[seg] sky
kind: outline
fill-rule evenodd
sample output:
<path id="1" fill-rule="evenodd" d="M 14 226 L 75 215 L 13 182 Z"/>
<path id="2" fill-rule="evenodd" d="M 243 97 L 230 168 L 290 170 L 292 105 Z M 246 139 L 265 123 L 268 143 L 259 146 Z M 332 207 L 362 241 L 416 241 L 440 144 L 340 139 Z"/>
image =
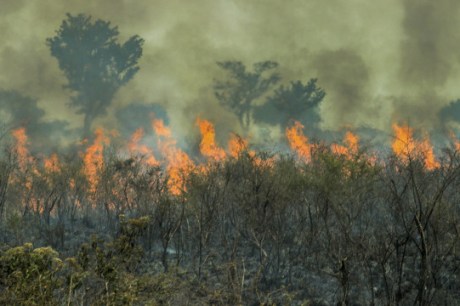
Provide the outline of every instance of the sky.
<path id="1" fill-rule="evenodd" d="M 135 103 L 157 103 L 164 107 L 176 132 L 186 135 L 194 125 L 197 116 L 211 120 L 224 131 L 241 131 L 236 116 L 222 108 L 213 96 L 212 81 L 223 77 L 216 61 L 238 60 L 250 66 L 255 62 L 269 60 L 278 61 L 283 83 L 298 80 L 307 81 L 311 78 L 318 78 L 318 84 L 328 93 L 320 108 L 323 129 L 338 130 L 365 126 L 391 132 L 391 122 L 404 121 L 415 127 L 430 129 L 442 126 L 437 113 L 451 101 L 460 98 L 458 83 L 460 79 L 460 31 L 460 0 L 327 0 L 192 0 L 141 0 L 137 1 L 119 0 L 1 0 L 0 25 L 2 40 L 0 47 L 0 90 L 14 90 L 36 99 L 38 106 L 45 111 L 44 120 L 67 120 L 73 128 L 83 125 L 83 118 L 68 107 L 69 93 L 63 87 L 67 81 L 45 43 L 46 38 L 54 36 L 66 14 L 84 13 L 118 26 L 121 42 L 136 34 L 145 40 L 139 73 L 118 92 L 107 116 L 97 120 L 95 125 L 117 128 L 116 111 L 127 105 Z M 269 129 L 276 138 L 277 129 L 257 125 L 252 132 L 256 135 L 260 129 Z"/>

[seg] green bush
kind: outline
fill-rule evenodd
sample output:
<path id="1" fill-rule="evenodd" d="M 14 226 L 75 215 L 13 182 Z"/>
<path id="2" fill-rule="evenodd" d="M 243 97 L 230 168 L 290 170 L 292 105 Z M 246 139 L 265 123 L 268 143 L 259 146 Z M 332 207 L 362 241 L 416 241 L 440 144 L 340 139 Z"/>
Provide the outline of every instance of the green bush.
<path id="1" fill-rule="evenodd" d="M 33 249 L 32 243 L 27 243 L 22 246 L 11 248 L 0 255 L 0 280 L 2 287 L 0 297 L 0 304 L 7 305 L 58 305 L 57 294 L 63 284 L 63 280 L 59 273 L 63 267 L 63 263 L 59 258 L 57 252 L 51 248 L 47 247 Z"/>

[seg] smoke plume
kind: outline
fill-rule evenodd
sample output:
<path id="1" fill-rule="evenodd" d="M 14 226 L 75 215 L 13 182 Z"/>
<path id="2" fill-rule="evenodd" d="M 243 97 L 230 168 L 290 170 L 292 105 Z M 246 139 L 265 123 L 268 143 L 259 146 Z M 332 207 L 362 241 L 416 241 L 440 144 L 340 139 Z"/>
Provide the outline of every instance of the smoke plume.
<path id="1" fill-rule="evenodd" d="M 223 76 L 215 62 L 237 59 L 249 66 L 256 62 L 270 60 L 278 62 L 283 85 L 293 81 L 318 78 L 318 86 L 324 88 L 327 95 L 320 107 L 321 125 L 323 129 L 338 130 L 345 125 L 362 126 L 390 131 L 392 120 L 409 120 L 413 124 L 428 128 L 437 126 L 439 118 L 435 115 L 441 108 L 460 96 L 457 86 L 459 79 L 459 2 L 455 0 L 431 1 L 427 0 L 349 1 L 281 1 L 208 0 L 186 1 L 172 0 L 138 1 L 112 0 L 90 1 L 64 1 L 53 0 L 33 1 L 3 0 L 0 15 L 0 29 L 3 39 L 0 48 L 0 90 L 14 91 L 37 100 L 37 106 L 44 110 L 43 121 L 69 121 L 69 128 L 81 128 L 84 119 L 67 106 L 70 95 L 63 87 L 67 81 L 45 43 L 46 38 L 53 36 L 67 13 L 75 14 L 84 13 L 118 26 L 121 42 L 136 34 L 145 40 L 139 74 L 118 92 L 106 116 L 97 120 L 94 125 L 123 127 L 116 114 L 135 101 L 159 101 L 167 113 L 174 133 L 184 137 L 197 130 L 194 123 L 197 116 L 214 121 L 221 144 L 228 130 L 239 131 L 238 118 L 218 104 L 212 92 L 212 83 Z"/>

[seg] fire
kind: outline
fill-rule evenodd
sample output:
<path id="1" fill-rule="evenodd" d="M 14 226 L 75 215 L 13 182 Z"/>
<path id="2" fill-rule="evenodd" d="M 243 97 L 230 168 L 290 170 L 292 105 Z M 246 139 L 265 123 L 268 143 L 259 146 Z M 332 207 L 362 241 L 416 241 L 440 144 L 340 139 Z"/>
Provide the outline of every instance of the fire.
<path id="1" fill-rule="evenodd" d="M 397 157 L 401 159 L 403 162 L 407 163 L 411 157 L 420 156 L 423 158 L 427 170 L 433 170 L 439 168 L 440 164 L 436 159 L 431 143 L 427 136 L 421 142 L 414 140 L 413 135 L 413 131 L 410 127 L 406 125 L 400 126 L 397 124 L 393 124 L 393 129 L 395 134 L 395 138 L 392 144 L 393 151 Z"/>
<path id="2" fill-rule="evenodd" d="M 308 138 L 303 134 L 303 130 L 304 126 L 299 122 L 295 121 L 293 126 L 289 128 L 286 128 L 286 136 L 288 140 L 290 148 L 296 152 L 298 156 L 307 161 L 310 161 L 311 157 L 311 146 L 308 142 Z"/>
<path id="3" fill-rule="evenodd" d="M 357 154 L 359 150 L 359 137 L 351 132 L 349 131 L 347 131 L 345 135 L 345 142 L 350 152 L 354 154 Z"/>
<path id="4" fill-rule="evenodd" d="M 144 131 L 142 128 L 138 128 L 132 135 L 130 140 L 128 144 L 128 149 L 131 155 L 134 155 L 138 154 L 146 158 L 145 161 L 147 165 L 152 166 L 156 166 L 159 164 L 155 157 L 154 156 L 152 150 L 147 146 L 143 144 L 139 144 L 144 135 Z"/>
<path id="5" fill-rule="evenodd" d="M 95 132 L 95 138 L 93 144 L 87 148 L 83 158 L 84 166 L 84 173 L 89 184 L 89 189 L 92 194 L 97 190 L 97 186 L 99 182 L 100 177 L 99 176 L 100 171 L 103 169 L 104 162 L 104 158 L 103 154 L 104 150 L 104 145 L 110 144 L 110 140 L 104 133 L 102 129 L 98 128 Z"/>
<path id="6" fill-rule="evenodd" d="M 25 171 L 30 160 L 28 148 L 27 149 L 28 142 L 28 138 L 24 127 L 22 127 L 12 131 L 12 135 L 15 139 L 15 146 L 14 148 L 17 155 L 20 170 Z"/>
<path id="7" fill-rule="evenodd" d="M 332 144 L 331 147 L 332 151 L 336 154 L 340 155 L 344 155 L 350 158 L 358 153 L 359 149 L 359 137 L 351 132 L 347 131 L 344 137 L 344 140 L 345 146 L 337 144 Z"/>
<path id="8" fill-rule="evenodd" d="M 172 153 L 168 159 L 168 163 L 167 170 L 169 175 L 169 179 L 168 183 L 170 190 L 171 194 L 176 195 L 180 195 L 186 189 L 185 187 L 186 179 L 191 172 L 194 167 L 194 165 L 192 161 L 186 153 L 181 150 L 176 148 L 170 152 Z"/>
<path id="9" fill-rule="evenodd" d="M 238 158 L 241 153 L 242 152 L 247 149 L 248 143 L 248 141 L 240 136 L 232 133 L 230 139 L 228 143 L 228 150 L 230 155 L 234 158 Z"/>
<path id="10" fill-rule="evenodd" d="M 69 186 L 71 190 L 74 190 L 76 186 L 75 181 L 74 177 L 73 179 L 72 177 L 69 182 Z"/>
<path id="11" fill-rule="evenodd" d="M 334 154 L 339 155 L 348 155 L 348 148 L 344 146 L 337 144 L 336 145 L 335 143 L 331 145 L 331 149 Z"/>
<path id="12" fill-rule="evenodd" d="M 40 174 L 37 169 L 29 153 L 28 147 L 28 137 L 25 128 L 21 127 L 12 131 L 12 135 L 15 140 L 14 150 L 17 156 L 20 176 L 15 175 L 13 178 L 14 181 L 22 181 L 23 185 L 27 191 L 31 191 L 33 186 L 33 178 L 31 174 L 32 173 L 39 176 Z M 37 203 L 35 198 L 32 196 L 31 198 L 23 197 L 22 204 L 24 207 L 29 206 L 36 208 Z M 32 172 L 28 172 L 29 169 Z"/>
<path id="13" fill-rule="evenodd" d="M 57 154 L 55 153 L 53 153 L 50 157 L 45 159 L 44 161 L 44 165 L 45 171 L 49 172 L 50 173 L 58 173 L 61 171 L 61 167 L 59 159 Z"/>
<path id="14" fill-rule="evenodd" d="M 413 154 L 416 147 L 415 142 L 413 138 L 413 132 L 411 128 L 407 125 L 403 126 L 399 126 L 398 124 L 393 124 L 393 129 L 395 138 L 392 144 L 392 147 L 394 154 L 404 161 L 407 161 L 409 157 Z"/>
<path id="15" fill-rule="evenodd" d="M 436 169 L 440 167 L 440 164 L 436 159 L 433 148 L 430 141 L 427 136 L 420 144 L 421 151 L 424 157 L 425 166 L 427 170 L 432 170 Z"/>
<path id="16" fill-rule="evenodd" d="M 241 137 L 233 133 L 228 143 L 228 150 L 230 154 L 232 157 L 237 158 L 241 152 L 245 150 L 247 146 L 247 141 Z"/>
<path id="17" fill-rule="evenodd" d="M 169 128 L 165 127 L 163 120 L 159 119 L 154 119 L 152 122 L 152 127 L 156 134 L 159 136 L 166 138 L 171 138 L 172 136 L 171 130 Z"/>
<path id="18" fill-rule="evenodd" d="M 211 122 L 197 118 L 197 124 L 199 127 L 201 136 L 200 149 L 200 153 L 204 156 L 212 159 L 218 161 L 223 159 L 226 157 L 226 153 L 222 148 L 218 147 L 215 141 L 215 130 L 213 125 Z"/>
<path id="19" fill-rule="evenodd" d="M 242 152 L 246 152 L 252 160 L 253 164 L 257 167 L 264 168 L 264 167 L 273 168 L 274 164 L 275 164 L 276 156 L 272 156 L 268 158 L 262 158 L 257 155 L 256 151 L 252 150 L 248 150 L 248 140 L 236 134 L 232 133 L 230 138 L 228 142 L 228 148 L 229 156 L 236 159 L 239 158 Z"/>
<path id="20" fill-rule="evenodd" d="M 211 163 L 196 164 L 188 154 L 180 149 L 170 127 L 166 126 L 162 119 L 154 119 L 151 124 L 157 138 L 158 149 L 155 148 L 155 153 L 161 154 L 162 160 L 155 159 L 154 149 L 142 143 L 145 133 L 142 128 L 137 129 L 132 135 L 126 147 L 131 155 L 142 155 L 147 164 L 151 166 L 162 165 L 168 175 L 168 190 L 173 195 L 181 195 L 186 189 L 187 179 L 191 173 L 200 171 L 206 174 Z M 210 121 L 198 118 L 196 121 L 201 137 L 199 148 L 202 155 L 212 161 L 224 161 L 230 158 L 238 159 L 244 151 L 244 157 L 249 158 L 255 166 L 275 169 L 277 156 L 267 157 L 247 148 L 250 141 L 235 134 L 231 134 L 226 151 L 216 143 L 216 130 Z M 401 161 L 406 163 L 412 158 L 418 158 L 424 162 L 426 170 L 432 170 L 440 167 L 440 163 L 436 158 L 432 145 L 428 137 L 418 140 L 414 139 L 414 130 L 407 125 L 392 124 L 395 136 L 391 146 L 394 153 Z M 88 191 L 91 196 L 95 194 L 101 179 L 101 174 L 104 168 L 104 149 L 118 133 L 97 128 L 93 142 L 84 141 L 85 149 L 81 156 L 83 163 L 82 173 L 88 183 Z M 19 173 L 26 174 L 22 182 L 30 191 L 35 175 L 61 173 L 63 166 L 57 154 L 53 154 L 43 160 L 43 172 L 39 173 L 28 150 L 28 138 L 24 127 L 12 131 L 12 136 L 15 140 L 14 149 L 17 157 Z M 304 162 L 310 162 L 312 158 L 312 151 L 316 146 L 310 143 L 308 137 L 303 133 L 304 126 L 296 121 L 284 131 L 290 147 Z M 350 158 L 358 156 L 359 150 L 359 137 L 348 130 L 344 135 L 343 144 L 331 144 L 331 152 Z M 378 158 L 362 154 L 370 163 L 375 164 Z M 70 189 L 75 190 L 76 181 L 72 178 L 69 183 Z M 457 148 L 460 148 L 460 142 L 456 142 Z"/>
<path id="21" fill-rule="evenodd" d="M 187 154 L 180 149 L 176 147 L 176 140 L 171 137 L 172 133 L 170 129 L 166 127 L 161 119 L 154 119 L 152 126 L 155 132 L 159 136 L 158 145 L 162 155 L 166 158 L 167 164 L 166 169 L 169 175 L 168 186 L 172 195 L 180 195 L 185 189 L 186 178 L 194 168 L 194 163 Z"/>

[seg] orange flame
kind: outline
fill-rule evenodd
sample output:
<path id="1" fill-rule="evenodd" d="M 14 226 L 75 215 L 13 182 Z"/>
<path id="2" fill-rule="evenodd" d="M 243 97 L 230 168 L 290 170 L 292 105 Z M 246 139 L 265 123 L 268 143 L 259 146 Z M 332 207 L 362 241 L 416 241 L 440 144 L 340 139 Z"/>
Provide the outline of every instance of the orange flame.
<path id="1" fill-rule="evenodd" d="M 104 162 L 103 150 L 104 152 L 104 145 L 108 145 L 110 143 L 110 139 L 104 135 L 104 131 L 99 128 L 95 130 L 95 138 L 93 144 L 87 148 L 83 158 L 84 164 L 84 173 L 88 182 L 90 186 L 89 191 L 90 189 L 91 194 L 95 192 L 100 179 L 99 174 L 103 168 Z"/>
<path id="2" fill-rule="evenodd" d="M 331 149 L 334 154 L 339 155 L 347 155 L 348 157 L 348 148 L 342 145 L 341 145 L 334 143 L 335 144 L 331 144 Z"/>
<path id="3" fill-rule="evenodd" d="M 131 155 L 134 155 L 139 154 L 147 159 L 145 161 L 147 165 L 152 166 L 157 166 L 158 162 L 154 156 L 152 150 L 148 147 L 146 145 L 142 144 L 139 143 L 143 137 L 144 135 L 144 131 L 142 128 L 138 128 L 132 135 L 130 140 L 128 144 L 128 149 Z"/>
<path id="4" fill-rule="evenodd" d="M 232 133 L 231 136 L 230 140 L 228 142 L 228 150 L 230 155 L 234 158 L 238 158 L 241 153 L 242 152 L 247 149 L 248 143 L 248 141 L 240 136 Z"/>
<path id="5" fill-rule="evenodd" d="M 158 144 L 161 152 L 167 161 L 167 171 L 169 176 L 168 185 L 171 194 L 176 195 L 180 195 L 185 189 L 186 179 L 194 168 L 194 163 L 185 152 L 176 147 L 176 141 L 171 137 L 172 133 L 170 129 L 166 127 L 161 119 L 153 119 L 152 126 L 155 132 L 159 137 Z"/>
<path id="6" fill-rule="evenodd" d="M 353 157 L 352 156 L 357 154 L 359 150 L 359 137 L 351 132 L 347 131 L 344 137 L 344 140 L 345 146 L 337 144 L 332 144 L 331 147 L 332 152 L 333 152 L 338 155 L 344 155 L 349 158 Z"/>
<path id="7" fill-rule="evenodd" d="M 25 171 L 30 160 L 28 148 L 27 150 L 28 140 L 28 138 L 24 127 L 22 127 L 12 131 L 12 135 L 15 139 L 16 143 L 14 148 L 16 152 L 18 159 L 19 167 L 21 171 Z"/>
<path id="8" fill-rule="evenodd" d="M 15 141 L 14 149 L 16 154 L 17 154 L 19 169 L 22 174 L 27 174 L 23 179 L 24 186 L 28 191 L 32 190 L 33 184 L 33 179 L 29 172 L 28 174 L 26 170 L 30 169 L 32 173 L 38 176 L 40 175 L 29 153 L 28 147 L 28 139 L 25 128 L 21 127 L 12 131 L 12 136 L 14 137 Z M 35 197 L 28 198 L 30 199 L 23 198 L 22 203 L 24 206 L 31 205 L 33 208 L 37 203 Z M 18 176 L 13 179 L 17 179 L 21 180 Z"/>
<path id="9" fill-rule="evenodd" d="M 293 126 L 289 128 L 286 128 L 286 136 L 288 140 L 290 148 L 296 152 L 298 156 L 307 161 L 311 160 L 311 146 L 308 142 L 308 138 L 304 135 L 303 130 L 304 126 L 299 122 L 295 121 Z"/>
<path id="10" fill-rule="evenodd" d="M 419 142 L 413 139 L 413 131 L 410 127 L 406 125 L 400 126 L 397 124 L 393 124 L 393 129 L 395 134 L 395 138 L 392 144 L 392 148 L 395 155 L 405 163 L 409 162 L 409 157 L 418 155 L 422 157 L 424 161 L 425 167 L 429 170 L 433 170 L 440 167 L 440 165 L 436 158 L 430 141 L 427 136 L 423 141 Z"/>
<path id="11" fill-rule="evenodd" d="M 460 142 L 457 138 L 454 132 L 453 131 L 449 131 L 449 137 L 451 140 L 454 146 L 456 151 L 460 151 Z"/>
<path id="12" fill-rule="evenodd" d="M 403 126 L 399 126 L 398 124 L 393 124 L 393 129 L 395 136 L 392 146 L 393 151 L 402 161 L 407 162 L 409 156 L 413 154 L 416 147 L 415 142 L 413 138 L 413 132 L 411 128 L 407 125 Z"/>
<path id="13" fill-rule="evenodd" d="M 44 161 L 44 165 L 45 171 L 49 172 L 50 173 L 58 173 L 61 171 L 61 167 L 59 159 L 57 154 L 55 153 L 53 153 L 50 157 L 45 159 Z"/>
<path id="14" fill-rule="evenodd" d="M 169 128 L 165 127 L 163 120 L 159 119 L 154 119 L 152 122 L 152 127 L 156 134 L 159 136 L 166 138 L 171 138 L 172 136 L 171 130 Z"/>
<path id="15" fill-rule="evenodd" d="M 215 131 L 214 127 L 212 123 L 206 120 L 202 120 L 199 118 L 197 118 L 197 124 L 199 127 L 201 136 L 200 149 L 200 153 L 204 156 L 213 159 L 217 161 L 224 159 L 226 157 L 226 153 L 222 148 L 218 147 L 215 141 Z"/>
<path id="16" fill-rule="evenodd" d="M 344 140 L 350 152 L 354 154 L 357 154 L 359 150 L 359 137 L 351 132 L 349 131 L 347 131 L 345 135 L 345 140 Z"/>
<path id="17" fill-rule="evenodd" d="M 71 178 L 69 182 L 69 186 L 71 190 L 74 190 L 76 186 L 75 179 L 73 178 Z"/>
<path id="18" fill-rule="evenodd" d="M 423 155 L 425 164 L 425 168 L 428 170 L 434 170 L 440 167 L 440 164 L 436 159 L 430 140 L 426 136 L 425 138 L 420 144 L 421 151 Z"/>
<path id="19" fill-rule="evenodd" d="M 274 165 L 276 157 L 274 156 L 265 159 L 257 156 L 256 151 L 252 150 L 248 150 L 248 140 L 243 138 L 236 134 L 232 133 L 230 138 L 228 142 L 228 150 L 231 157 L 236 159 L 240 157 L 241 153 L 246 151 L 248 155 L 252 160 L 253 163 L 256 167 L 265 168 L 263 167 L 272 168 Z"/>

